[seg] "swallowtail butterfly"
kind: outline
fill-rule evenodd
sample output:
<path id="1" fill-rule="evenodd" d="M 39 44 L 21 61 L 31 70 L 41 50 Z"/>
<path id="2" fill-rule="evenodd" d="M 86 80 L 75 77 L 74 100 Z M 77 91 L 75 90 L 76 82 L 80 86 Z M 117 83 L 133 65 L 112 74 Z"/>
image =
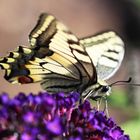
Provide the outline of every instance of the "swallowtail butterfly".
<path id="1" fill-rule="evenodd" d="M 106 80 L 112 76 L 118 69 L 122 61 L 124 54 L 124 43 L 116 33 L 112 31 L 105 32 L 100 34 L 80 39 L 75 36 L 65 25 L 60 22 L 53 16 L 43 12 L 40 16 L 38 21 L 36 25 L 29 35 L 29 47 L 21 46 L 17 47 L 14 51 L 10 52 L 6 57 L 0 58 L 0 67 L 5 70 L 5 74 L 4 78 L 12 83 L 28 84 L 29 83 L 40 82 L 43 89 L 51 93 L 63 92 L 67 93 L 72 91 L 76 91 L 80 92 L 83 97 L 94 97 L 92 98 L 100 97 L 108 95 L 109 87 L 104 80 Z"/>

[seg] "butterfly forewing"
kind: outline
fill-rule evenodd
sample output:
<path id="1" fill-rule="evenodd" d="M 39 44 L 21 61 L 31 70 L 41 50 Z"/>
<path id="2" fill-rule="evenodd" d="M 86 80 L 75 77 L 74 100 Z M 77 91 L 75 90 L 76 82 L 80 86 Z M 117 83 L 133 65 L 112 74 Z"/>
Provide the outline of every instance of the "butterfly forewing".
<path id="1" fill-rule="evenodd" d="M 105 80 L 111 77 L 118 69 L 119 68 L 124 56 L 124 44 L 123 42 L 117 34 L 116 36 L 116 33 L 112 31 L 110 31 L 97 35 L 81 39 L 80 42 L 85 48 L 88 54 L 92 60 L 96 68 L 97 74 L 100 79 L 104 79 Z"/>

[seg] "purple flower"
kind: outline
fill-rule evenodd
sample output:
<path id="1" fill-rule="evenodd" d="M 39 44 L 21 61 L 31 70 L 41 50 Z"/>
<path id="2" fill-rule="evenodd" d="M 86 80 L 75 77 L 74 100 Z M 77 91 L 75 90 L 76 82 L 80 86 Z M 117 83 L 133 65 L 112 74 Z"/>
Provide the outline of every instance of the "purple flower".
<path id="1" fill-rule="evenodd" d="M 5 140 L 55 140 L 113 140 L 129 140 L 128 136 L 124 134 L 123 130 L 118 126 L 117 126 L 111 118 L 107 118 L 104 112 L 98 111 L 90 106 L 90 103 L 87 101 L 79 105 L 79 98 L 80 98 L 79 94 L 75 92 L 70 94 L 66 97 L 65 94 L 61 93 L 51 95 L 45 92 L 42 92 L 37 95 L 32 94 L 26 95 L 23 93 L 18 94 L 17 96 L 12 99 L 10 99 L 8 95 L 4 92 L 0 97 L 0 139 Z"/>

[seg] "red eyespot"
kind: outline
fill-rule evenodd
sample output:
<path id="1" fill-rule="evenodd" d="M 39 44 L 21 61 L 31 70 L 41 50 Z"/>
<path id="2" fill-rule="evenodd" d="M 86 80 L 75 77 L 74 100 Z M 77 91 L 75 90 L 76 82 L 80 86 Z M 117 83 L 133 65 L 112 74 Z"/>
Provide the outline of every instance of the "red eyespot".
<path id="1" fill-rule="evenodd" d="M 18 78 L 18 82 L 22 84 L 32 83 L 33 81 L 33 79 L 29 77 L 25 76 L 21 76 Z"/>

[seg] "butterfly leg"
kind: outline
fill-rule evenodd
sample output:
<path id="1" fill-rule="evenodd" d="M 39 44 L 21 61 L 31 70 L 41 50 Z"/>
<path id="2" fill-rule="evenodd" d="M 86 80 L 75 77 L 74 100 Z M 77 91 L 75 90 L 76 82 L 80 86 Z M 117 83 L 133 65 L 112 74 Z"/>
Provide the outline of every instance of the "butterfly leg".
<path id="1" fill-rule="evenodd" d="M 84 96 L 84 101 L 89 97 L 91 96 L 92 92 L 93 91 L 89 91 L 85 97 Z"/>
<path id="2" fill-rule="evenodd" d="M 107 98 L 105 97 L 98 96 L 94 97 L 89 97 L 93 100 L 96 101 L 97 107 L 98 112 L 100 110 L 100 106 L 101 106 L 103 99 L 104 101 L 104 105 L 103 112 L 105 112 L 106 116 L 109 117 L 108 106 Z"/>
<path id="3" fill-rule="evenodd" d="M 96 100 L 97 108 L 98 112 L 100 110 L 100 106 L 102 101 L 102 98 L 98 98 L 100 99 Z"/>
<path id="4" fill-rule="evenodd" d="M 104 99 L 104 104 L 105 102 L 104 109 L 103 111 L 106 113 L 107 118 L 108 116 L 109 118 L 108 106 L 108 102 L 106 97 L 102 98 Z"/>

